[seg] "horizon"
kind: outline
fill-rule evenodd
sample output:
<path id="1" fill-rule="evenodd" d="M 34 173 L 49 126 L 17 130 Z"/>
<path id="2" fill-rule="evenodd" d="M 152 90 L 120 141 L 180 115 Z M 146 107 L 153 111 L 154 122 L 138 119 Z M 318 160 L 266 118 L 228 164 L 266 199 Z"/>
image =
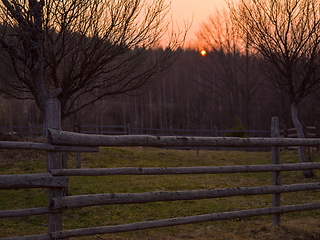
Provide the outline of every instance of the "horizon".
<path id="1" fill-rule="evenodd" d="M 185 26 L 192 24 L 187 34 L 185 44 L 187 48 L 190 47 L 194 48 L 195 43 L 196 39 L 196 33 L 199 29 L 202 22 L 206 21 L 211 14 L 218 9 L 222 9 L 227 7 L 225 0 L 200 0 L 196 1 L 192 0 L 171 0 L 171 8 L 168 17 L 171 17 L 174 25 L 177 29 L 184 30 Z"/>

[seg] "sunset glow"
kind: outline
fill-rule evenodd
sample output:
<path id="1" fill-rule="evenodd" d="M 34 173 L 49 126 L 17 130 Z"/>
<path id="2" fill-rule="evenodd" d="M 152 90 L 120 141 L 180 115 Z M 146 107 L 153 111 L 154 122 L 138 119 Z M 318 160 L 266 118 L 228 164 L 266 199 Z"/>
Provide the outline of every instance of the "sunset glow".
<path id="1" fill-rule="evenodd" d="M 190 28 L 187 35 L 186 41 L 187 45 L 193 45 L 196 38 L 195 34 L 198 29 L 200 24 L 204 21 L 217 9 L 221 9 L 227 7 L 225 0 L 197 0 L 199 1 L 191 0 L 171 0 L 171 10 L 169 16 L 172 17 L 173 23 L 178 26 L 181 31 L 186 25 Z"/>
<path id="2" fill-rule="evenodd" d="M 200 53 L 202 56 L 206 56 L 207 54 L 206 50 L 201 50 Z"/>

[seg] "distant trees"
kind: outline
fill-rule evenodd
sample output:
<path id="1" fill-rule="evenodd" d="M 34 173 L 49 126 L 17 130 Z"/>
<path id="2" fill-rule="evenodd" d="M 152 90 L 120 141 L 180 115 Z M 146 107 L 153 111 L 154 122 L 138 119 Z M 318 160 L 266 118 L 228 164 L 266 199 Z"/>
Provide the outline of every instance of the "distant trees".
<path id="1" fill-rule="evenodd" d="M 262 55 L 268 62 L 267 68 L 271 74 L 270 79 L 281 89 L 286 92 L 290 100 L 292 121 L 300 138 L 304 137 L 303 129 L 298 116 L 298 105 L 302 99 L 315 90 L 319 86 L 320 74 L 320 60 L 319 56 L 320 44 L 320 5 L 319 1 L 313 0 L 266 0 L 262 1 L 258 0 L 240 0 L 239 3 L 230 6 L 234 22 L 238 27 L 242 34 L 242 38 Z M 300 160 L 306 161 L 302 148 Z"/>
<path id="2" fill-rule="evenodd" d="M 212 87 L 223 85 L 224 75 L 212 63 L 224 62 L 220 54 L 209 51 L 206 57 L 202 57 L 196 49 L 186 49 L 179 52 L 179 58 L 167 69 L 166 74 L 157 75 L 152 85 L 140 88 L 133 92 L 97 101 L 88 108 L 83 109 L 65 119 L 63 123 L 64 127 L 75 127 L 71 130 L 80 131 L 84 125 L 127 125 L 131 127 L 133 133 L 154 133 L 171 134 L 170 129 L 194 129 L 211 130 L 211 134 L 216 134 L 215 130 L 223 130 L 236 128 L 237 119 L 247 129 L 269 130 L 271 116 L 281 116 L 281 122 L 291 129 L 292 123 L 286 109 L 291 107 L 285 95 L 277 90 L 275 85 L 263 83 L 264 72 L 259 70 L 259 66 L 267 64 L 266 60 L 250 55 L 250 80 L 260 79 L 257 86 L 248 84 L 248 92 L 254 92 L 253 99 L 246 109 L 238 110 L 238 116 L 231 114 L 229 104 L 230 98 L 227 87 L 220 93 Z M 39 126 L 42 122 L 42 118 L 33 101 L 22 101 L 7 98 L 0 101 L 5 114 L 0 119 L 2 127 L 6 127 L 3 131 L 20 130 L 10 127 L 14 126 Z M 300 115 L 306 126 L 313 126 L 320 115 L 320 110 L 315 103 L 319 100 L 318 92 L 314 92 L 300 103 L 301 108 Z M 240 86 L 245 86 L 244 67 L 246 56 L 238 56 L 238 64 L 240 76 L 238 79 Z M 198 83 L 202 80 L 209 84 L 209 76 L 215 77 L 211 87 Z M 241 105 L 245 100 L 241 94 Z M 234 106 L 239 107 L 238 102 L 233 102 Z M 246 120 L 250 115 L 250 123 Z M 208 134 L 207 131 L 201 134 Z M 101 128 L 97 128 L 98 133 Z M 152 54 L 151 50 L 148 54 Z M 154 131 L 151 129 L 159 129 Z"/>
<path id="3" fill-rule="evenodd" d="M 167 11 L 167 7 L 162 0 L 153 1 L 149 7 L 147 0 L 120 1 L 66 1 L 22 1 L 0 0 L 1 23 L 0 28 L 0 90 L 8 95 L 22 99 L 35 99 L 38 107 L 44 114 L 46 101 L 51 98 L 57 98 L 61 101 L 66 125 L 73 125 L 77 131 L 82 124 L 117 124 L 129 125 L 133 128 L 157 129 L 232 129 L 238 123 L 248 129 L 269 129 L 270 119 L 272 115 L 280 115 L 283 123 L 291 125 L 289 110 L 299 108 L 299 115 L 305 124 L 313 125 L 320 113 L 320 109 L 313 102 L 320 97 L 317 89 L 319 65 L 318 44 L 318 16 L 316 1 L 307 0 L 273 1 L 241 0 L 239 4 L 230 6 L 231 12 L 215 12 L 199 29 L 198 38 L 199 46 L 204 46 L 208 53 L 204 58 L 196 49 L 179 49 L 179 39 L 173 35 L 166 48 L 157 48 L 158 40 L 167 28 L 167 23 L 163 18 Z M 41 123 L 41 116 L 31 101 L 17 107 L 9 98 L 1 101 L 0 111 L 3 115 L 0 120 L 6 126 L 27 124 L 31 122 L 35 125 Z M 237 22 L 231 21 L 230 13 Z M 177 60 L 168 68 L 173 59 Z M 297 116 L 297 111 L 291 111 Z M 17 117 L 23 111 L 23 116 Z"/>
<path id="4" fill-rule="evenodd" d="M 106 100 L 103 104 L 101 109 L 107 112 L 97 111 L 103 115 L 104 124 L 130 124 L 132 128 L 145 128 L 145 133 L 150 133 L 152 129 L 168 130 L 173 129 L 183 129 L 212 130 L 211 134 L 218 130 L 222 130 L 230 129 L 236 126 L 237 120 L 241 119 L 241 123 L 247 129 L 269 129 L 270 120 L 273 115 L 278 113 L 281 109 L 275 108 L 273 100 L 277 98 L 276 93 L 269 89 L 269 86 L 257 83 L 258 86 L 247 84 L 248 91 L 254 93 L 247 110 L 239 109 L 239 99 L 234 99 L 232 103 L 237 112 L 233 114 L 230 111 L 230 97 L 228 88 L 225 84 L 225 72 L 219 70 L 223 67 L 224 60 L 219 53 L 211 51 L 205 57 L 201 56 L 197 50 L 193 49 L 187 49 L 182 51 L 179 57 L 165 75 L 158 79 L 154 85 L 141 93 L 141 90 L 134 96 L 120 96 L 114 99 Z M 261 79 L 263 75 L 258 70 L 258 65 L 263 64 L 253 57 L 250 57 L 250 76 L 252 80 Z M 236 59 L 239 75 L 238 80 L 240 85 L 244 87 L 246 85 L 244 75 L 244 64 L 246 57 L 239 55 Z M 243 93 L 240 97 L 241 105 L 245 102 Z M 218 63 L 221 62 L 218 66 L 211 63 Z M 250 116 L 250 122 L 247 122 L 248 116 Z M 217 88 L 220 86 L 225 86 L 224 88 Z M 171 133 L 166 130 L 165 133 Z"/>
<path id="5" fill-rule="evenodd" d="M 10 96 L 21 99 L 34 99 L 45 117 L 46 102 L 49 98 L 56 98 L 60 100 L 62 107 L 62 118 L 67 117 L 103 98 L 135 90 L 148 82 L 154 75 L 162 72 L 170 63 L 173 50 L 180 46 L 180 37 L 172 33 L 164 51 L 159 51 L 157 56 L 148 54 L 148 49 L 155 47 L 168 28 L 168 22 L 164 19 L 169 7 L 164 0 L 158 0 L 150 2 L 143 0 L 124 0 L 114 1 L 98 0 L 76 1 L 64 0 L 59 1 L 51 0 L 0 0 L 0 20 L 2 25 L 0 35 L 1 54 L 5 55 L 2 60 L 1 77 L 2 86 L 0 90 Z M 11 78 L 4 71 L 11 69 Z"/>
<path id="6" fill-rule="evenodd" d="M 224 108 L 228 108 L 228 111 L 224 113 L 232 116 L 231 124 L 235 124 L 236 120 L 241 120 L 242 124 L 250 126 L 253 119 L 251 115 L 254 102 L 258 101 L 258 90 L 261 86 L 260 76 L 256 74 L 257 70 L 257 61 L 259 61 L 255 55 L 251 53 L 250 49 L 240 37 L 237 29 L 234 25 L 228 11 L 216 11 L 201 25 L 197 34 L 198 44 L 203 48 L 207 49 L 211 54 L 207 56 L 207 59 L 203 67 L 202 84 L 206 86 L 204 89 L 210 89 L 208 96 L 215 98 L 219 105 L 223 101 Z"/>

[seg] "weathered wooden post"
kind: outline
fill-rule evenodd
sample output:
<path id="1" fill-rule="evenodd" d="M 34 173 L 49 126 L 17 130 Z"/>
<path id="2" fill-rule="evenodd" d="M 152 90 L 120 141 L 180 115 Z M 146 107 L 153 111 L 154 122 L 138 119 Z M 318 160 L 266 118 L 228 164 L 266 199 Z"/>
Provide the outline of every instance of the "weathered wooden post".
<path id="1" fill-rule="evenodd" d="M 317 120 L 315 123 L 315 136 L 316 138 L 320 138 L 320 124 Z M 320 148 L 318 147 L 320 146 L 316 146 L 316 151 L 318 152 Z"/>
<path id="2" fill-rule="evenodd" d="M 278 138 L 280 134 L 279 133 L 279 118 L 277 117 L 272 117 L 271 124 L 271 137 L 274 138 Z M 279 147 L 275 146 L 274 145 L 271 149 L 272 153 L 272 164 L 280 164 L 280 158 Z M 276 186 L 281 185 L 281 180 L 280 171 L 276 171 L 274 172 L 273 173 L 273 185 Z M 277 194 L 273 194 L 272 202 L 272 206 L 275 207 L 279 207 L 280 205 L 280 193 L 275 193 Z M 274 214 L 273 217 L 273 223 L 276 227 L 280 225 L 280 214 Z"/>
<path id="3" fill-rule="evenodd" d="M 214 137 L 218 137 L 218 131 L 217 126 L 214 126 Z"/>
<path id="4" fill-rule="evenodd" d="M 76 154 L 76 168 L 81 168 L 81 154 L 82 153 L 78 152 Z"/>
<path id="5" fill-rule="evenodd" d="M 50 128 L 55 129 L 61 129 L 61 105 L 59 100 L 55 99 L 51 99 L 47 101 L 46 114 L 46 129 Z M 64 166 L 64 154 L 57 152 L 47 152 L 47 169 L 48 173 L 51 169 L 62 169 Z M 53 213 L 49 214 L 48 221 L 48 233 L 57 231 L 62 230 L 63 226 L 62 215 L 62 209 L 61 212 Z M 59 198 L 65 195 L 65 188 L 50 188 L 48 192 L 48 199 L 50 204 L 52 198 Z M 48 130 L 47 130 L 46 140 L 49 144 Z"/>
<path id="6" fill-rule="evenodd" d="M 317 120 L 315 123 L 315 136 L 316 138 L 320 138 L 320 124 Z"/>
<path id="7" fill-rule="evenodd" d="M 130 135 L 131 133 L 131 127 L 130 123 L 128 123 L 126 129 L 126 135 Z"/>
<path id="8" fill-rule="evenodd" d="M 288 132 L 287 127 L 284 123 L 282 126 L 283 132 L 283 137 L 286 138 L 288 137 Z M 288 150 L 288 146 L 286 146 L 282 149 L 287 150 Z"/>

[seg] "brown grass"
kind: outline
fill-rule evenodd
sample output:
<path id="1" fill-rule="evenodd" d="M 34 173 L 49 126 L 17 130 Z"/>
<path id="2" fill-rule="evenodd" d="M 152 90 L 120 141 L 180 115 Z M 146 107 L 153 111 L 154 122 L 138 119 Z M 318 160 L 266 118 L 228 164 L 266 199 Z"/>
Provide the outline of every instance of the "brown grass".
<path id="1" fill-rule="evenodd" d="M 320 210 L 306 212 L 286 214 L 282 217 L 282 227 L 272 227 L 272 216 L 265 216 L 162 228 L 116 234 L 89 236 L 75 239 L 94 240 L 98 239 L 163 240 L 193 239 L 206 240 L 251 240 L 255 239 L 270 240 L 320 240 Z M 99 206 L 80 209 L 66 210 L 64 228 L 71 229 L 129 223 L 133 222 L 226 211 L 267 207 L 271 206 L 271 196 L 266 194 L 261 196 L 243 196 L 221 199 L 169 202 L 161 202 L 146 204 Z M 137 166 L 153 167 L 174 166 L 210 166 L 231 165 L 270 164 L 270 152 L 220 151 L 209 151 L 201 150 L 199 155 L 194 151 L 147 148 L 104 148 L 98 153 L 82 154 L 82 161 L 83 167 L 93 168 L 102 167 Z M 234 174 L 179 176 L 120 176 L 98 177 L 70 177 L 70 184 L 69 191 L 70 195 L 93 193 L 122 192 L 139 192 L 163 190 L 186 190 L 206 188 L 217 188 L 239 186 L 258 186 L 271 184 L 271 173 L 255 173 L 253 174 Z M 0 150 L 0 174 L 7 174 L 45 172 L 45 153 L 29 151 L 18 151 Z M 0 193 L 0 203 L 1 209 L 9 209 L 45 206 L 47 201 L 47 193 L 45 189 L 25 189 L 21 190 L 5 190 Z M 0 219 L 0 237 L 20 235 L 42 234 L 46 232 L 46 216 L 35 216 L 26 218 Z M 292 204 L 318 202 L 320 198 L 320 191 L 309 191 L 282 195 L 282 204 Z M 320 171 L 315 171 L 316 177 L 312 179 L 303 179 L 301 172 L 292 172 L 282 173 L 282 180 L 284 184 L 303 182 L 319 182 Z M 297 152 L 286 152 L 281 154 L 281 161 L 285 163 L 298 161 Z M 75 167 L 75 154 L 69 154 L 68 162 L 69 168 Z"/>

